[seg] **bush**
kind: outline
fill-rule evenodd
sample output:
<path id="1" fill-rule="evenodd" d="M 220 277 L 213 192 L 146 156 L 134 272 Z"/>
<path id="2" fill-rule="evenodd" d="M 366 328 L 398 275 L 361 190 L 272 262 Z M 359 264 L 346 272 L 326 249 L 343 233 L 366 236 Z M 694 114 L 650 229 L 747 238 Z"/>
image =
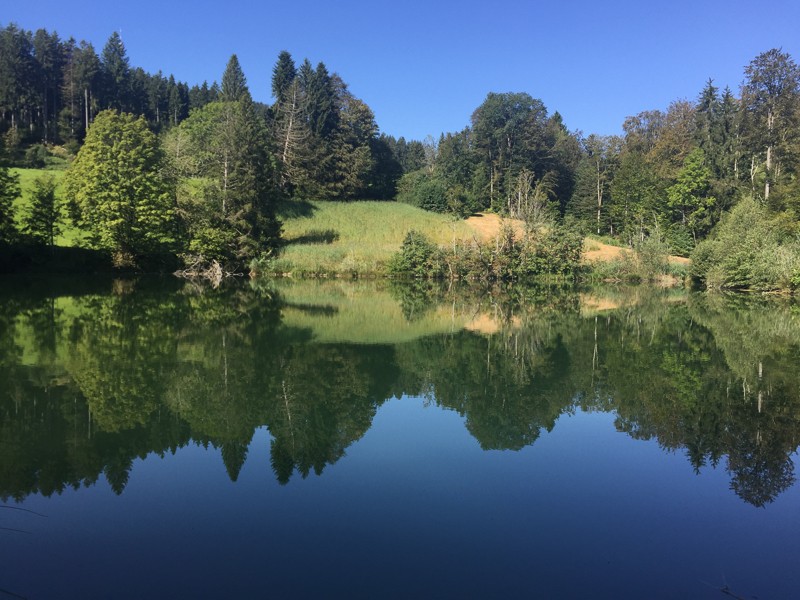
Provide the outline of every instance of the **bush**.
<path id="1" fill-rule="evenodd" d="M 398 183 L 398 190 L 397 201 L 412 205 L 432 212 L 445 213 L 450 211 L 447 194 L 447 187 L 444 181 L 423 169 L 405 174 Z"/>
<path id="2" fill-rule="evenodd" d="M 451 249 L 446 250 L 437 248 L 423 236 L 413 231 L 408 234 L 400 252 L 394 256 L 389 266 L 389 273 L 420 278 L 434 278 L 446 276 L 452 279 L 468 279 L 490 281 L 507 281 L 540 277 L 570 278 L 576 275 L 580 267 L 582 236 L 562 227 L 555 226 L 550 229 L 519 237 L 511 227 L 504 227 L 495 239 L 485 244 L 474 242 L 459 242 Z"/>
<path id="3" fill-rule="evenodd" d="M 388 270 L 391 275 L 419 278 L 436 278 L 442 276 L 441 252 L 427 237 L 412 229 L 407 234 L 400 251 L 392 257 L 388 265 Z"/>
<path id="4" fill-rule="evenodd" d="M 28 167 L 36 169 L 40 169 L 45 167 L 47 158 L 48 158 L 49 154 L 46 148 L 41 144 L 37 144 L 29 147 L 25 154 L 25 162 Z"/>
<path id="5" fill-rule="evenodd" d="M 800 281 L 800 241 L 788 236 L 775 217 L 771 215 L 763 205 L 751 199 L 746 199 L 739 202 L 717 226 L 710 237 L 699 244 L 692 255 L 693 264 L 691 273 L 694 278 L 704 283 L 708 288 L 729 289 L 747 289 L 763 291 L 797 288 Z"/>

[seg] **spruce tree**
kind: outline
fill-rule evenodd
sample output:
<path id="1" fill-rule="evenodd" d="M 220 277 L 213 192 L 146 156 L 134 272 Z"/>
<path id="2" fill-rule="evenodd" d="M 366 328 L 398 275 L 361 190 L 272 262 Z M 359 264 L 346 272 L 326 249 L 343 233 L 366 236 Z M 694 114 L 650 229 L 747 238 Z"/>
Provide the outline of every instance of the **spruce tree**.
<path id="1" fill-rule="evenodd" d="M 297 70 L 290 53 L 286 51 L 282 51 L 279 55 L 278 60 L 273 70 L 272 83 L 272 94 L 276 99 L 276 103 L 281 104 L 286 102 L 288 92 L 297 75 Z"/>
<path id="2" fill-rule="evenodd" d="M 101 65 L 104 88 L 104 106 L 122 111 L 128 110 L 131 91 L 131 79 L 130 66 L 125 47 L 118 32 L 114 32 L 106 43 L 101 56 Z"/>
<path id="3" fill-rule="evenodd" d="M 23 231 L 39 242 L 50 246 L 54 245 L 54 239 L 60 229 L 60 208 L 57 202 L 56 193 L 56 180 L 51 174 L 39 177 L 35 180 L 29 209 L 23 217 Z"/>
<path id="4" fill-rule="evenodd" d="M 242 100 L 246 95 L 249 99 L 250 95 L 247 85 L 245 76 L 235 53 L 230 58 L 222 77 L 221 91 L 220 100 L 228 102 Z"/>

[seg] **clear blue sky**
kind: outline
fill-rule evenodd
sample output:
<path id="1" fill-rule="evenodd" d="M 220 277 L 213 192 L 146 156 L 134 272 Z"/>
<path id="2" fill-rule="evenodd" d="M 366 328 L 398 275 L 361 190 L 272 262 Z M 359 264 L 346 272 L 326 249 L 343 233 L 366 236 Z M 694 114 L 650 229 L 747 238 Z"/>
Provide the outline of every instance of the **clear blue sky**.
<path id="1" fill-rule="evenodd" d="M 761 4 L 740 0 L 673 0 L 655 3 L 630 0 L 480 1 L 409 0 L 389 3 L 372 0 L 193 1 L 151 0 L 117 3 L 106 1 L 0 0 L 0 20 L 29 29 L 43 28 L 92 42 L 99 53 L 112 31 L 120 29 L 132 64 L 151 72 L 161 70 L 191 84 L 219 79 L 230 54 L 237 53 L 255 99 L 270 103 L 270 73 L 280 50 L 288 50 L 299 64 L 305 56 L 340 74 L 352 91 L 372 108 L 382 132 L 411 139 L 462 129 L 488 92 L 527 92 L 543 101 L 550 112 L 559 111 L 570 129 L 604 134 L 619 133 L 625 117 L 647 109 L 665 108 L 675 99 L 695 99 L 709 76 L 721 87 L 728 85 L 738 94 L 744 67 L 759 53 L 778 46 L 800 61 L 800 0 L 775 0 Z"/>

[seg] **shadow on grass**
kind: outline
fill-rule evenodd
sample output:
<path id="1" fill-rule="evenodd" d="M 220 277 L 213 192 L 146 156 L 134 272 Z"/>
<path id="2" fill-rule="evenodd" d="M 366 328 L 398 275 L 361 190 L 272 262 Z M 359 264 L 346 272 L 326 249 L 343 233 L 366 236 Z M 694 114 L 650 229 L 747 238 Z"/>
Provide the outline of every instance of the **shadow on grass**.
<path id="1" fill-rule="evenodd" d="M 332 229 L 326 229 L 324 230 L 310 230 L 296 237 L 286 239 L 286 245 L 301 244 L 331 244 L 340 238 L 339 233 Z"/>
<path id="2" fill-rule="evenodd" d="M 285 200 L 277 204 L 276 211 L 278 218 L 292 218 L 311 217 L 317 209 L 312 203 L 306 200 Z"/>

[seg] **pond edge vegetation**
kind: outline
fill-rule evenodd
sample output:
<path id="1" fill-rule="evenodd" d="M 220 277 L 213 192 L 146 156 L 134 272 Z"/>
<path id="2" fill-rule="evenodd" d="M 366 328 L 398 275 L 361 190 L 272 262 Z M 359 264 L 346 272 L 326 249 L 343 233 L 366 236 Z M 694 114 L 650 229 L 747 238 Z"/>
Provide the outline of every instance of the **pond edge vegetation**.
<path id="1" fill-rule="evenodd" d="M 351 93 L 340 75 L 306 59 L 298 65 L 286 50 L 280 53 L 272 71 L 272 104 L 254 101 L 235 53 L 229 59 L 220 82 L 193 86 L 131 66 L 120 36 L 114 32 L 99 55 L 88 42 L 65 41 L 47 30 L 27 31 L 12 24 L 0 26 L 0 51 L 7 59 L 0 67 L 0 266 L 3 271 L 159 271 L 218 280 L 229 275 L 267 275 L 416 278 L 492 281 L 691 281 L 707 288 L 767 292 L 792 292 L 800 289 L 800 173 L 795 157 L 800 153 L 800 70 L 789 55 L 776 48 L 760 54 L 745 67 L 739 97 L 708 82 L 695 102 L 675 101 L 665 110 L 647 110 L 624 120 L 622 136 L 601 136 L 568 130 L 561 116 L 527 93 L 489 93 L 462 131 L 416 141 L 381 134 L 370 107 Z M 374 223 L 354 223 L 359 232 L 351 236 L 305 212 L 313 203 L 367 201 L 381 200 Z M 382 208 L 400 204 L 442 216 L 439 233 L 417 226 L 414 217 L 374 245 L 358 244 L 375 235 Z M 505 227 L 490 239 L 457 234 L 460 219 L 488 212 L 524 225 Z M 613 260 L 590 261 L 581 255 L 589 234 L 628 248 Z M 27 166 L 24 198 L 19 175 L 11 167 Z M 328 246 L 329 253 L 302 251 L 310 246 Z M 300 218 L 306 229 L 286 235 Z M 681 262 L 668 259 L 670 255 L 692 258 Z"/>

